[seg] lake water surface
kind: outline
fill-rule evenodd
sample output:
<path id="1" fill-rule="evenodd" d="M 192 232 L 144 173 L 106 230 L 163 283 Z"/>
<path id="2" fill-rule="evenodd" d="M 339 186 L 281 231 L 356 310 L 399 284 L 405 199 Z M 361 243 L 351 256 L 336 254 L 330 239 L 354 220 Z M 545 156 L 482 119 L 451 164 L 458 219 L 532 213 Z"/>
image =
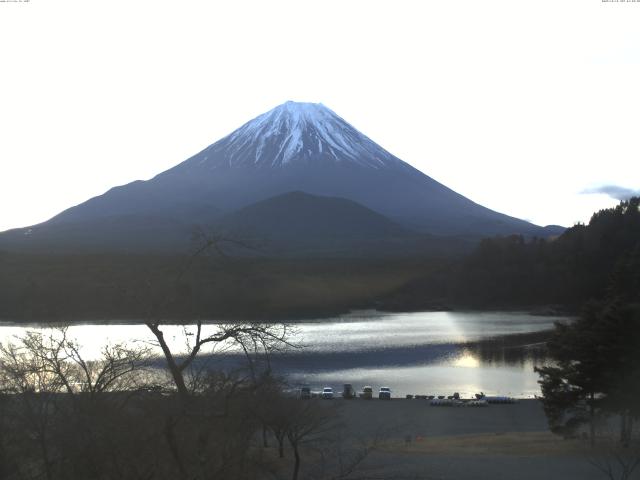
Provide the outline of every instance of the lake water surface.
<path id="1" fill-rule="evenodd" d="M 365 385 L 390 386 L 397 397 L 407 394 L 434 394 L 449 395 L 456 391 L 467 397 L 477 392 L 525 397 L 540 393 L 533 367 L 545 362 L 544 353 L 539 347 L 545 332 L 552 328 L 555 321 L 569 321 L 566 317 L 537 316 L 518 312 L 440 312 L 386 313 L 371 311 L 361 311 L 334 318 L 292 323 L 296 334 L 293 340 L 300 348 L 276 355 L 272 362 L 274 369 L 286 376 L 292 385 L 309 384 L 314 389 L 331 386 L 340 391 L 343 383 L 351 383 L 358 389 Z M 86 358 L 97 358 L 101 347 L 107 343 L 129 343 L 133 345 L 154 345 L 154 338 L 143 324 L 86 324 L 69 327 L 68 336 L 77 339 Z M 177 352 L 192 337 L 190 329 L 175 325 L 165 327 L 165 334 Z M 47 330 L 39 326 L 19 326 L 4 323 L 0 328 L 0 341 L 6 342 L 28 330 Z M 228 350 L 216 353 L 222 362 L 239 356 Z M 205 328 L 212 332 L 213 325 Z"/>

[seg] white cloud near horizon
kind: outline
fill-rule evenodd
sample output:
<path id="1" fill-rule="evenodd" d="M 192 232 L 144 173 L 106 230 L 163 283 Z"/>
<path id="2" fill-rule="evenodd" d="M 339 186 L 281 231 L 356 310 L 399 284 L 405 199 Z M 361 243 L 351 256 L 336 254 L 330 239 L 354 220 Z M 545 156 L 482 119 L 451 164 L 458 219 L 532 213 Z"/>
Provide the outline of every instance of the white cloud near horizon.
<path id="1" fill-rule="evenodd" d="M 594 211 L 617 203 L 611 196 L 580 194 L 593 185 L 628 185 L 630 189 L 640 189 L 640 86 L 640 3 L 611 3 L 592 0 L 517 2 L 506 0 L 439 2 L 328 1 L 322 2 L 278 1 L 207 2 L 203 0 L 110 2 L 32 0 L 28 3 L 0 3 L 0 65 L 0 230 L 37 223 L 114 186 L 151 177 L 189 157 L 257 115 L 287 100 L 322 102 L 384 148 L 449 187 L 487 207 L 543 225 L 585 222 Z"/>

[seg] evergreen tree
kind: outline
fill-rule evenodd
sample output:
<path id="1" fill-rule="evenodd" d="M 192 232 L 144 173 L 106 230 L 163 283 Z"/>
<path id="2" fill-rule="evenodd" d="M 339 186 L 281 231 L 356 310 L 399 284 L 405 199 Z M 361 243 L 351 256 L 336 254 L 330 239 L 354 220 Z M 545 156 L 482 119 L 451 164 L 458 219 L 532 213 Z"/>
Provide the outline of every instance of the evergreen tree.
<path id="1" fill-rule="evenodd" d="M 580 319 L 571 324 L 557 324 L 555 334 L 548 346 L 550 356 L 556 360 L 555 365 L 535 369 L 541 376 L 540 384 L 543 395 L 542 401 L 553 432 L 572 435 L 578 427 L 585 423 L 589 424 L 590 439 L 593 443 L 595 436 L 595 423 L 599 409 L 599 405 L 608 388 L 609 376 L 606 354 L 601 347 L 600 343 L 603 326 L 599 320 L 597 305 L 590 305 Z"/>
<path id="2" fill-rule="evenodd" d="M 632 434 L 633 419 L 640 416 L 640 318 L 640 303 L 628 303 L 628 296 L 614 295 L 616 291 L 613 287 L 609 292 L 613 295 L 606 303 L 590 303 L 580 318 L 572 324 L 558 324 L 553 338 L 549 345 L 549 352 L 556 365 L 536 369 L 541 377 L 540 382 L 543 395 L 542 401 L 553 432 L 561 433 L 573 433 L 581 424 L 588 423 L 592 444 L 595 437 L 595 421 L 599 415 L 618 414 L 621 419 L 620 437 L 623 443 L 628 443 Z"/>

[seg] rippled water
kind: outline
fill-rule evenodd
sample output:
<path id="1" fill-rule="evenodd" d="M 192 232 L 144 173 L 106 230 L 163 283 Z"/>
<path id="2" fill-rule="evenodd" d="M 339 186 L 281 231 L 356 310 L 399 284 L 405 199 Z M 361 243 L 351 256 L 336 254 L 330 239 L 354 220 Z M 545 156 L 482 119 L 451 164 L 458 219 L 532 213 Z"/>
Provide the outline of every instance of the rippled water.
<path id="1" fill-rule="evenodd" d="M 525 397 L 539 394 L 537 376 L 533 371 L 534 365 L 544 362 L 544 355 L 536 346 L 541 337 L 540 333 L 552 329 L 554 321 L 567 321 L 564 317 L 534 316 L 526 313 L 510 312 L 438 312 L 388 313 L 361 311 L 335 318 L 292 323 L 297 335 L 292 340 L 302 348 L 278 355 L 273 360 L 274 369 L 284 374 L 293 385 L 308 383 L 316 390 L 329 385 L 340 391 L 343 383 L 351 383 L 358 389 L 365 385 L 390 386 L 395 395 L 416 394 L 450 394 L 456 391 L 466 396 L 482 391 L 488 394 L 501 394 Z M 101 347 L 106 343 L 124 342 L 141 345 L 153 345 L 153 337 L 143 324 L 88 324 L 69 327 L 68 336 L 77 339 L 86 358 L 97 358 Z M 192 330 L 179 326 L 167 326 L 164 333 L 177 352 L 191 337 Z M 44 330 L 37 325 L 25 327 L 5 324 L 0 327 L 0 341 L 6 341 L 29 330 Z M 218 353 L 225 361 L 235 355 Z"/>
<path id="2" fill-rule="evenodd" d="M 563 321 L 564 317 L 537 316 L 519 312 L 435 312 L 387 313 L 372 311 L 359 311 L 337 318 L 297 324 L 301 340 L 308 349 L 324 351 L 344 351 L 398 347 L 408 347 L 428 344 L 459 343 L 475 341 L 504 335 L 536 332 L 551 329 L 555 320 Z"/>
<path id="3" fill-rule="evenodd" d="M 351 383 L 358 389 L 365 385 L 390 386 L 396 395 L 415 394 L 449 395 L 456 391 L 468 397 L 478 392 L 526 397 L 530 397 L 540 393 L 534 366 L 544 363 L 546 358 L 539 342 L 552 327 L 555 321 L 568 321 L 565 317 L 536 316 L 518 312 L 429 312 L 401 313 L 357 312 L 346 316 L 315 323 L 298 324 L 301 342 L 305 345 L 304 353 L 283 356 L 275 361 L 275 365 L 288 372 L 288 377 L 298 384 L 307 383 L 316 388 L 330 386 L 340 391 L 343 383 Z"/>

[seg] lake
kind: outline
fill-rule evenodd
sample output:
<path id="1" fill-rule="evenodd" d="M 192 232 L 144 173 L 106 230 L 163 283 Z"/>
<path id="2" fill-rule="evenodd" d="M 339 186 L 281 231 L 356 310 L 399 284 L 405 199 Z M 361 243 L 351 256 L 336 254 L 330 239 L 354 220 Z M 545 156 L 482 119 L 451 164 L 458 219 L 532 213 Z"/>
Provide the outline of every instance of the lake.
<path id="1" fill-rule="evenodd" d="M 296 333 L 293 340 L 300 348 L 275 355 L 272 360 L 273 369 L 287 378 L 292 386 L 308 384 L 315 390 L 329 385 L 340 392 L 344 383 L 352 383 L 358 391 L 364 385 L 391 387 L 394 395 L 417 394 L 449 395 L 456 391 L 467 397 L 479 392 L 527 398 L 540 393 L 534 366 L 545 363 L 544 349 L 539 348 L 555 321 L 569 321 L 566 317 L 537 316 L 521 312 L 437 312 L 387 313 L 372 311 L 358 311 L 339 317 L 291 323 Z M 134 345 L 155 345 L 153 337 L 143 324 L 83 324 L 69 327 L 68 336 L 77 340 L 86 359 L 97 358 L 101 347 L 108 343 L 128 343 Z M 165 334 L 177 352 L 191 337 L 192 330 L 175 325 L 165 327 Z M 6 323 L 0 326 L 0 341 L 5 342 L 27 330 L 48 330 L 38 325 L 22 326 Z M 212 354 L 213 363 L 231 366 L 240 356 L 230 349 Z"/>

